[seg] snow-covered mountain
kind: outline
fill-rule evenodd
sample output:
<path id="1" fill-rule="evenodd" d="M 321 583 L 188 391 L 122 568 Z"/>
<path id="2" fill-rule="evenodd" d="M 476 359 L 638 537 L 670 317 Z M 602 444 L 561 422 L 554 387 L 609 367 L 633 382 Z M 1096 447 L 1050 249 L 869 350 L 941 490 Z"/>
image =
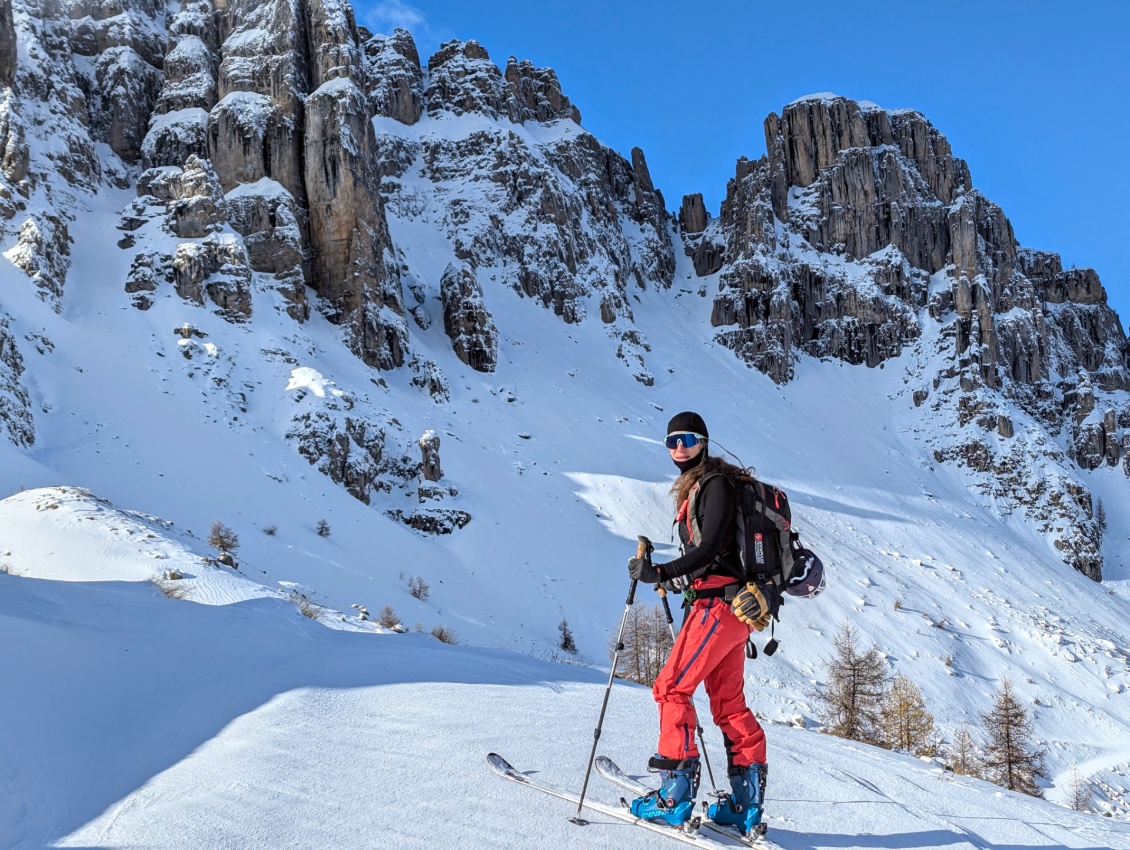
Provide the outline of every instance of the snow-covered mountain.
<path id="1" fill-rule="evenodd" d="M 308 828 L 337 799 L 342 832 L 294 846 L 371 846 L 434 846 L 437 827 L 463 846 L 605 846 L 646 839 L 569 832 L 546 804 L 517 841 L 429 802 L 419 824 L 370 814 L 489 784 L 480 755 L 494 747 L 568 785 L 583 768 L 606 667 L 627 584 L 624 566 L 642 532 L 670 554 L 669 462 L 659 440 L 673 412 L 701 410 L 716 442 L 789 492 L 799 530 L 829 567 L 829 591 L 783 611 L 780 653 L 748 664 L 748 698 L 768 721 L 816 725 L 814 695 L 838 624 L 849 620 L 922 690 L 946 740 L 986 709 L 1005 676 L 1032 708 L 1053 776 L 1046 796 L 1060 801 L 1073 767 L 1085 772 L 1111 822 L 996 794 L 985 784 L 940 779 L 932 766 L 777 725 L 770 736 L 785 847 L 846 847 L 871 830 L 887 845 L 1128 847 L 1130 608 L 1126 596 L 1130 403 L 1126 337 L 1095 274 L 1017 245 L 1004 213 L 975 190 L 968 169 L 924 116 L 822 94 L 799 99 L 766 120 L 767 156 L 739 164 L 718 218 L 690 195 L 672 217 L 639 149 L 627 160 L 589 133 L 552 71 L 512 59 L 500 70 L 477 42 L 449 42 L 423 66 L 408 32 L 373 36 L 355 25 L 347 3 L 15 0 L 0 7 L 0 373 L 0 633 L 13 651 L 0 664 L 23 698 L 2 702 L 11 787 L 0 821 L 13 846 L 124 844 L 268 846 Z M 644 689 L 617 686 L 607 748 L 625 767 L 639 767 L 652 747 L 653 710 Z M 207 529 L 219 520 L 241 535 L 238 572 L 208 562 Z M 454 629 L 461 646 L 385 631 L 358 615 L 389 605 L 410 630 Z M 490 787 L 485 811 L 499 818 L 524 792 Z M 968 825 L 952 814 L 995 809 L 1006 826 Z M 563 618 L 581 649 L 575 660 L 556 647 Z M 301 739 L 328 756 L 286 760 Z M 67 687 L 91 709 L 72 722 Z M 271 797 L 269 783 L 294 773 L 293 785 Z M 1019 822 L 1058 824 L 1037 835 Z"/>

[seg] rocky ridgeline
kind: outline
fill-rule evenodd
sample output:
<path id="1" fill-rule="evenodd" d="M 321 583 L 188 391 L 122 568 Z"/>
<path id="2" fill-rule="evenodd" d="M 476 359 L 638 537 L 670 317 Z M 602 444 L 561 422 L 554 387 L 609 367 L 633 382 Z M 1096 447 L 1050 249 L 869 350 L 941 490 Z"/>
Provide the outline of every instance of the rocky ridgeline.
<path id="1" fill-rule="evenodd" d="M 411 35 L 400 29 L 391 36 L 372 36 L 365 44 L 370 79 L 380 81 L 368 94 L 374 112 L 391 120 L 377 123 L 382 191 L 392 223 L 426 220 L 452 244 L 456 261 L 442 274 L 444 325 L 461 359 L 481 371 L 493 371 L 497 355 L 494 329 L 489 307 L 494 287 L 505 286 L 542 303 L 568 323 L 586 320 L 592 302 L 638 381 L 653 382 L 644 360 L 648 348 L 631 314 L 629 292 L 640 288 L 669 286 L 675 269 L 671 230 L 662 196 L 652 184 L 643 153 L 636 148 L 629 162 L 579 127 L 579 112 L 562 92 L 554 72 L 511 58 L 501 71 L 478 42 L 448 41 L 422 68 Z M 422 116 L 464 116 L 456 128 L 430 133 L 416 127 Z M 396 246 L 409 269 L 414 267 L 411 244 Z M 412 313 L 421 324 L 431 322 L 418 297 Z"/>
<path id="2" fill-rule="evenodd" d="M 679 220 L 698 275 L 717 275 L 719 290 L 711 308 L 718 341 L 780 384 L 790 380 L 799 353 L 874 366 L 899 355 L 922 336 L 925 321 L 939 324 L 943 368 L 934 375 L 912 367 L 914 405 L 926 405 L 934 421 L 952 424 L 934 454 L 939 462 L 956 461 L 978 475 L 979 487 L 1010 510 L 1020 506 L 1049 533 L 1068 562 L 1094 579 L 1101 578 L 1101 533 L 1089 491 L 1070 474 L 1070 463 L 1046 436 L 1066 434 L 1070 457 L 1085 469 L 1120 463 L 1130 476 L 1128 343 L 1093 270 L 1064 270 L 1057 254 L 1020 248 L 1004 212 L 974 189 L 966 163 L 952 155 L 948 142 L 919 112 L 889 111 L 836 96 L 813 96 L 793 103 L 765 120 L 767 155 L 757 162 L 740 160 L 717 221 L 708 220 L 699 195 L 684 198 Z M 1012 413 L 1032 424 L 1018 434 Z M 1063 472 L 1042 473 L 1050 459 Z"/>

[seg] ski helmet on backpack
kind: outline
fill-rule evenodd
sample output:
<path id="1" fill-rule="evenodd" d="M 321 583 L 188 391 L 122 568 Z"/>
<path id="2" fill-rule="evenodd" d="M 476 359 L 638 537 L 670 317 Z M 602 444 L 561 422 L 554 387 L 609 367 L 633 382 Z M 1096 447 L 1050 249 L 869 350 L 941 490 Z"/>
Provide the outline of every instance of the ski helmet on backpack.
<path id="1" fill-rule="evenodd" d="M 809 598 L 814 598 L 822 592 L 825 586 L 824 569 L 821 560 L 811 550 L 802 547 L 795 550 L 793 554 L 793 572 L 785 586 L 785 592 L 794 597 Z"/>

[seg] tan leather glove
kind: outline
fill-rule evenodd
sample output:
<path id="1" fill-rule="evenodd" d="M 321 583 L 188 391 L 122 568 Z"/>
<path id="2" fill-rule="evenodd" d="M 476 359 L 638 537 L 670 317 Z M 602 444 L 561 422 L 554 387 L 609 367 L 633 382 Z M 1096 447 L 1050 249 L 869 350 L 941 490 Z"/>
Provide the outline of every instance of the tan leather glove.
<path id="1" fill-rule="evenodd" d="M 767 590 L 773 596 L 772 588 L 751 582 L 736 594 L 732 604 L 732 609 L 736 617 L 755 631 L 762 631 L 769 625 L 772 617 L 772 608 L 771 603 L 766 594 Z"/>

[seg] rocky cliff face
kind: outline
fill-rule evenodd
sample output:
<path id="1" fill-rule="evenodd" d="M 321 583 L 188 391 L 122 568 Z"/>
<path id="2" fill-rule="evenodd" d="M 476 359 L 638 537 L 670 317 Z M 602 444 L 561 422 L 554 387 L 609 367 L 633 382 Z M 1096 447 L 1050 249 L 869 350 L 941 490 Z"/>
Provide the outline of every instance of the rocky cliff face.
<path id="1" fill-rule="evenodd" d="M 7 257 L 32 279 L 41 297 L 58 309 L 70 262 L 70 225 L 82 195 L 105 179 L 124 180 L 124 175 L 113 162 L 104 165 L 99 159 L 91 129 L 93 119 L 71 44 L 73 25 L 68 13 L 70 7 L 60 0 L 33 0 L 4 4 L 0 11 L 0 238 L 16 236 Z"/>
<path id="2" fill-rule="evenodd" d="M 932 376 L 916 366 L 911 377 L 924 382 L 912 399 L 954 426 L 934 452 L 938 462 L 955 462 L 976 473 L 983 491 L 1025 511 L 1055 538 L 1066 561 L 1093 578 L 1101 577 L 1100 536 L 1089 491 L 1072 476 L 1061 451 L 1042 435 L 1066 433 L 1069 453 L 1084 469 L 1119 462 L 1128 410 L 1125 392 L 1130 386 L 1127 339 L 1093 270 L 1063 270 L 1058 255 L 1020 248 L 1004 212 L 974 189 L 967 165 L 953 155 L 946 140 L 919 112 L 886 110 L 833 96 L 816 96 L 795 102 L 765 120 L 767 155 L 758 162 L 739 161 L 718 221 L 706 225 L 693 197 L 684 200 L 681 223 L 699 275 L 718 274 L 719 288 L 711 313 L 718 340 L 780 384 L 790 380 L 799 353 L 876 366 L 903 353 L 929 331 L 945 366 Z M 1065 468 L 1051 480 L 1030 480 L 1048 459 Z M 1011 410 L 1032 424 L 1022 433 L 1014 427 Z"/>
<path id="3" fill-rule="evenodd" d="M 357 357 L 377 370 L 409 369 L 412 383 L 440 404 L 448 398 L 447 379 L 437 364 L 412 351 L 412 327 L 430 327 L 429 301 L 439 305 L 454 354 L 475 371 L 495 369 L 498 344 L 490 303 L 501 286 L 537 301 L 569 323 L 583 321 L 594 303 L 620 354 L 639 381 L 651 382 L 644 359 L 648 347 L 629 310 L 629 291 L 669 284 L 674 266 L 671 224 L 639 150 L 629 163 L 579 128 L 580 115 L 552 71 L 513 58 L 500 70 L 476 42 L 450 42 L 422 65 L 410 33 L 374 36 L 358 26 L 345 0 L 180 0 L 170 5 L 149 0 L 15 0 L 0 10 L 0 233 L 17 236 L 6 256 L 26 271 L 58 308 L 68 272 L 71 216 L 103 185 L 136 186 L 137 196 L 121 213 L 119 247 L 131 257 L 122 289 L 139 311 L 169 297 L 210 309 L 231 323 L 250 323 L 265 302 L 255 293 L 275 291 L 293 322 L 306 322 L 314 309 L 341 328 L 344 341 Z M 297 416 L 289 433 L 301 453 L 363 500 L 408 468 L 384 442 L 385 421 L 353 413 L 328 423 L 322 410 Z M 395 245 L 389 223 L 402 224 L 429 217 L 450 245 L 445 263 L 434 270 L 411 244 Z"/>
<path id="4" fill-rule="evenodd" d="M 0 312 L 0 432 L 15 445 L 26 448 L 32 446 L 35 440 L 34 422 L 31 413 L 29 396 L 21 381 L 25 368 L 23 359 L 11 334 L 8 317 Z"/>
<path id="5" fill-rule="evenodd" d="M 461 270 L 463 298 L 477 292 L 467 275 L 474 277 L 483 293 L 453 326 L 449 296 L 444 296 L 445 325 L 458 351 L 467 352 L 466 339 L 492 339 L 491 292 L 501 285 L 540 302 L 568 323 L 584 321 L 593 298 L 620 354 L 639 381 L 652 382 L 644 359 L 648 348 L 629 308 L 629 293 L 650 286 L 668 287 L 675 269 L 670 225 L 662 197 L 652 184 L 642 151 L 636 150 L 630 163 L 579 127 L 579 113 L 563 93 L 554 73 L 511 58 L 504 72 L 493 64 L 484 48 L 475 42 L 448 42 L 421 68 L 414 64 L 416 50 L 409 34 L 400 29 L 392 36 L 373 36 L 366 44 L 370 79 L 386 81 L 369 95 L 382 120 L 376 120 L 382 186 L 388 217 L 395 224 L 429 219 L 449 243 Z M 479 371 L 494 371 L 494 355 L 488 343 L 474 358 L 459 356 Z M 421 116 L 450 117 L 436 130 L 417 124 Z M 399 246 L 409 267 L 416 266 L 407 245 Z M 455 115 L 462 119 L 452 131 L 448 124 Z"/>

